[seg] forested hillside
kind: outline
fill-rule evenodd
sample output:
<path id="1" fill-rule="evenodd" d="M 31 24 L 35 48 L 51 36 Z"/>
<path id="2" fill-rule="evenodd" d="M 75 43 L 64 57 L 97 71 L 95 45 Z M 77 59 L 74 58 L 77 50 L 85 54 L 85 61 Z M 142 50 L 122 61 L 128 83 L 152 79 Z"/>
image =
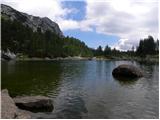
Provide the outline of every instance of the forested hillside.
<path id="1" fill-rule="evenodd" d="M 1 16 L 1 22 L 2 40 L 1 42 L 2 46 L 2 50 L 5 51 L 8 49 L 17 54 L 18 53 L 20 53 L 26 55 L 30 57 L 48 57 L 52 58 L 57 57 L 78 56 L 82 56 L 86 57 L 92 56 L 92 51 L 86 46 L 84 42 L 82 42 L 79 40 L 72 37 L 61 37 L 56 34 L 55 33 L 48 30 L 44 32 L 41 31 L 41 28 L 37 28 L 37 31 L 33 32 L 33 31 L 29 26 L 25 25 L 25 26 L 20 22 L 15 20 L 13 21 L 10 20 L 5 18 L 6 17 Z"/>

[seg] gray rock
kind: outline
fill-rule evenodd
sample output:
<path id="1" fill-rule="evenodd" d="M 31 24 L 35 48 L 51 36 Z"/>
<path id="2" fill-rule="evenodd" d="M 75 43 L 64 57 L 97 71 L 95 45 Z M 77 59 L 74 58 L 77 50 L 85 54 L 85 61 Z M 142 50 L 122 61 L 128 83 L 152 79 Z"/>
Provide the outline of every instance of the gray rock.
<path id="1" fill-rule="evenodd" d="M 27 26 L 31 28 L 32 28 L 33 31 L 37 31 L 38 28 L 40 28 L 43 33 L 48 30 L 52 31 L 53 32 L 61 37 L 65 37 L 64 36 L 57 23 L 56 23 L 52 21 L 48 18 L 46 17 L 42 18 L 30 15 L 29 15 L 25 13 L 20 12 L 6 5 L 2 4 L 1 5 L 1 15 L 5 18 L 12 20 L 16 20 L 22 23 L 23 23 L 23 25 Z"/>
<path id="2" fill-rule="evenodd" d="M 3 58 L 5 60 L 14 60 L 16 57 L 17 56 L 13 53 L 12 53 L 8 48 L 6 52 L 4 51 L 1 52 L 1 58 Z"/>
<path id="3" fill-rule="evenodd" d="M 133 78 L 142 77 L 143 75 L 142 71 L 138 68 L 132 65 L 131 65 L 124 64 L 120 65 L 112 71 L 113 76 L 116 77 L 122 77 Z"/>
<path id="4" fill-rule="evenodd" d="M 14 103 L 13 99 L 9 96 L 8 91 L 9 90 L 4 89 L 6 90 L 2 90 L 1 93 L 1 108 L 2 106 L 1 112 L 1 116 L 3 119 L 7 119 L 16 118 L 17 108 Z"/>
<path id="5" fill-rule="evenodd" d="M 31 112 L 19 109 L 18 110 L 16 114 L 16 119 L 31 119 L 31 115 L 32 113 Z"/>
<path id="6" fill-rule="evenodd" d="M 41 96 L 27 96 L 23 97 L 18 97 L 14 98 L 14 100 L 16 104 L 16 106 L 17 106 L 21 109 L 28 110 L 34 112 L 51 112 L 53 109 L 53 103 L 51 99 L 47 97 Z"/>
<path id="7" fill-rule="evenodd" d="M 28 119 L 32 117 L 28 114 L 28 112 L 23 111 L 22 113 L 22 111 L 18 109 L 13 100 L 10 96 L 9 97 L 8 91 L 9 90 L 5 89 L 1 91 L 1 118 L 4 119 L 13 119 L 15 118 Z"/>

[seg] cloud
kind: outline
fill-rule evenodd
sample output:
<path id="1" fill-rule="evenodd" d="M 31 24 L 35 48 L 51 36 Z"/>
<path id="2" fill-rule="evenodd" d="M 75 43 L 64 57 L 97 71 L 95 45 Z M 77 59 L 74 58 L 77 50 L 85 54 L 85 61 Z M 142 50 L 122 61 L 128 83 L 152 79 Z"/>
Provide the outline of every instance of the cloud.
<path id="1" fill-rule="evenodd" d="M 137 46 L 138 43 L 140 38 L 143 38 L 147 36 L 145 35 L 153 35 L 156 39 L 158 35 L 158 1 L 155 0 L 153 1 L 150 0 L 137 2 L 138 1 L 128 0 L 120 0 L 122 1 L 116 0 L 111 0 L 98 2 L 94 2 L 90 0 L 87 0 L 87 4 L 86 19 L 89 19 L 93 21 L 89 26 L 95 26 L 97 34 L 98 33 L 102 33 L 108 35 L 115 35 L 121 38 L 120 39 L 116 44 L 112 46 L 118 49 L 123 50 L 131 49 L 133 45 L 134 46 Z"/>
<path id="2" fill-rule="evenodd" d="M 3 0 L 2 3 L 9 5 L 18 10 L 29 14 L 38 16 L 42 17 L 46 17 L 46 16 L 52 19 L 55 19 L 56 20 L 60 18 L 61 17 L 65 16 L 66 12 L 67 13 L 71 11 L 67 9 L 63 9 L 60 2 L 57 0 Z"/>
<path id="3" fill-rule="evenodd" d="M 67 20 L 62 19 L 60 20 L 59 20 L 58 24 L 59 24 L 61 29 L 65 31 L 66 30 L 70 30 L 79 29 L 79 23 L 76 21 L 71 19 Z"/>

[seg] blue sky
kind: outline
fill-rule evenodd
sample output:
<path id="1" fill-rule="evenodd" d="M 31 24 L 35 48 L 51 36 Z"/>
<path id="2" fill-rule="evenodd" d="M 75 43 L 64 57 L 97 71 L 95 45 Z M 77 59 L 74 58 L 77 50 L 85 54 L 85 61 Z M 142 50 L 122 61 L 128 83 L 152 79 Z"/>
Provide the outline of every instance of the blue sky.
<path id="1" fill-rule="evenodd" d="M 91 31 L 82 31 L 78 29 L 73 29 L 75 30 L 67 30 L 63 32 L 65 36 L 72 36 L 81 40 L 82 41 L 84 41 L 88 46 L 92 48 L 97 48 L 100 44 L 104 49 L 106 45 L 110 45 L 111 46 L 115 44 L 119 39 L 119 37 L 112 35 L 106 35 L 98 33 L 97 34 L 95 30 Z M 73 8 L 75 9 L 75 13 L 68 14 L 65 18 L 68 19 L 77 20 L 75 21 L 80 21 L 84 19 L 85 19 L 86 9 L 86 2 L 84 1 L 64 1 L 63 3 L 63 7 L 68 8 Z"/>
<path id="2" fill-rule="evenodd" d="M 75 10 L 75 14 L 74 12 L 69 14 L 64 18 L 68 19 L 72 19 L 78 21 L 83 20 L 85 16 L 86 6 L 86 2 L 82 1 L 63 1 L 62 4 L 63 7 L 66 8 L 71 9 L 69 8 L 74 8 Z"/>
<path id="3" fill-rule="evenodd" d="M 77 38 L 86 43 L 89 47 L 96 48 L 100 45 L 104 48 L 107 45 L 120 50 L 128 50 L 132 48 L 132 46 L 136 47 L 138 44 L 140 39 L 149 36 L 147 35 L 152 35 L 156 40 L 158 37 L 158 0 L 73 0 L 16 0 L 1 0 L 1 3 L 6 4 L 12 7 L 17 10 L 31 15 L 43 17 L 47 17 L 58 24 L 65 36 L 71 36 Z"/>
<path id="4" fill-rule="evenodd" d="M 64 35 L 67 36 L 72 36 L 81 40 L 82 41 L 84 41 L 88 46 L 92 48 L 97 48 L 100 44 L 103 48 L 107 45 L 110 45 L 111 46 L 115 44 L 119 39 L 119 37 L 115 36 L 100 34 L 99 34 L 94 31 L 93 32 L 91 31 L 92 32 L 88 31 L 88 32 L 81 31 L 77 29 L 78 30 L 70 30 L 64 31 Z"/>

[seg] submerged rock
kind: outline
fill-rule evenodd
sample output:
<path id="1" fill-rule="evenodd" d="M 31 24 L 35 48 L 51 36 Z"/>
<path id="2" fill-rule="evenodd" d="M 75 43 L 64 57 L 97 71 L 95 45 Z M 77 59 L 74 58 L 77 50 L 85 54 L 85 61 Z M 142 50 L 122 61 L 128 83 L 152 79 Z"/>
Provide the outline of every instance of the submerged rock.
<path id="1" fill-rule="evenodd" d="M 13 119 L 17 118 L 24 119 L 28 119 L 32 117 L 28 114 L 28 112 L 23 111 L 23 112 L 19 109 L 18 109 L 13 100 L 10 96 L 9 97 L 8 91 L 9 90 L 5 89 L 1 91 L 1 118 L 4 119 Z"/>
<path id="2" fill-rule="evenodd" d="M 131 65 L 124 64 L 120 65 L 112 71 L 113 76 L 116 77 L 122 77 L 133 78 L 142 77 L 143 75 L 142 71 L 138 68 L 132 65 Z"/>
<path id="3" fill-rule="evenodd" d="M 14 99 L 16 106 L 17 106 L 21 109 L 28 110 L 34 112 L 45 112 L 43 111 L 47 112 L 51 112 L 53 109 L 53 104 L 51 99 L 47 97 L 41 96 L 28 96 L 24 97 L 18 97 L 14 98 Z"/>

